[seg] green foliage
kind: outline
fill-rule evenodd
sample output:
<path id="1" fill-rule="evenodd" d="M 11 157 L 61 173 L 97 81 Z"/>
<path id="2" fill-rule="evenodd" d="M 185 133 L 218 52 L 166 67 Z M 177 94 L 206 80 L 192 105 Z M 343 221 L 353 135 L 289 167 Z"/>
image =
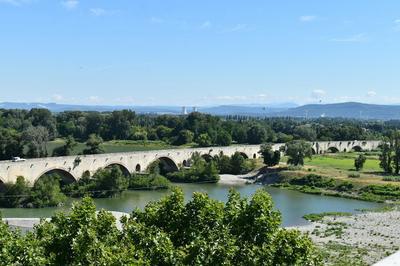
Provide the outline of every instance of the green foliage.
<path id="1" fill-rule="evenodd" d="M 101 145 L 103 142 L 102 138 L 95 134 L 91 134 L 89 137 L 89 138 L 86 143 L 87 149 L 86 149 L 82 152 L 85 154 L 100 154 L 105 152 L 101 146 Z"/>
<path id="2" fill-rule="evenodd" d="M 47 150 L 46 145 L 49 139 L 49 132 L 47 128 L 42 126 L 36 126 L 38 127 L 31 126 L 29 127 L 23 131 L 22 135 L 22 139 L 23 143 L 27 146 L 28 150 L 26 155 L 31 158 L 36 158 L 43 157 L 47 156 Z"/>
<path id="3" fill-rule="evenodd" d="M 286 144 L 286 149 L 285 154 L 289 157 L 288 162 L 288 164 L 291 164 L 296 166 L 299 165 L 304 165 L 304 159 L 307 158 L 311 158 L 312 156 L 312 148 L 311 144 L 305 141 L 293 141 Z"/>
<path id="4" fill-rule="evenodd" d="M 16 181 L 15 184 L 5 184 L 5 188 L 3 192 L 1 193 L 0 194 L 0 206 L 8 208 L 22 207 L 26 205 L 30 196 L 31 193 L 29 185 L 22 176 L 18 176 Z"/>
<path id="5" fill-rule="evenodd" d="M 303 218 L 309 221 L 315 222 L 322 221 L 324 217 L 331 216 L 336 216 L 334 217 L 343 216 L 350 216 L 353 214 L 346 212 L 324 212 L 322 213 L 313 213 L 304 215 Z"/>
<path id="6" fill-rule="evenodd" d="M 187 169 L 182 169 L 177 172 L 168 173 L 167 178 L 175 182 L 186 182 L 190 183 L 195 182 L 218 182 L 219 180 L 218 169 L 216 163 L 212 160 L 208 162 L 198 154 L 194 154 L 191 159 L 192 163 L 191 168 Z"/>
<path id="7" fill-rule="evenodd" d="M 323 177 L 319 175 L 313 174 L 308 174 L 308 175 L 298 178 L 294 178 L 289 181 L 290 184 L 294 185 L 305 186 L 323 188 L 334 188 L 336 184 L 335 183 L 334 179 L 330 178 Z"/>
<path id="8" fill-rule="evenodd" d="M 61 192 L 60 187 L 60 177 L 57 175 L 44 175 L 38 179 L 35 183 L 33 187 L 30 187 L 23 177 L 18 177 L 15 184 L 7 184 L 4 192 L 0 194 L 0 206 L 9 208 L 26 207 L 33 207 L 37 208 L 46 207 L 57 206 L 61 204 L 66 201 L 66 196 Z"/>
<path id="9" fill-rule="evenodd" d="M 384 139 L 384 140 L 381 144 L 381 153 L 379 157 L 380 161 L 380 165 L 384 172 L 388 174 L 392 174 L 399 175 L 400 171 L 400 130 L 390 132 L 388 137 Z"/>
<path id="10" fill-rule="evenodd" d="M 281 157 L 281 153 L 278 149 L 278 151 L 274 151 L 272 145 L 270 144 L 265 144 L 261 146 L 261 150 L 259 152 L 263 158 L 263 161 L 265 165 L 269 167 L 274 166 L 279 164 Z"/>
<path id="11" fill-rule="evenodd" d="M 366 161 L 366 159 L 365 155 L 361 154 L 356 158 L 355 157 L 354 165 L 357 171 L 358 171 L 362 170 Z"/>
<path id="12" fill-rule="evenodd" d="M 220 146 L 227 146 L 231 145 L 232 139 L 231 135 L 228 132 L 224 130 L 219 130 L 217 134 L 216 144 Z"/>
<path id="13" fill-rule="evenodd" d="M 66 196 L 61 192 L 60 185 L 60 177 L 57 175 L 44 175 L 37 180 L 34 185 L 32 189 L 30 203 L 27 205 L 31 205 L 34 207 L 38 208 L 52 206 L 58 206 L 66 200 Z"/>
<path id="14" fill-rule="evenodd" d="M 212 141 L 210 137 L 207 133 L 203 133 L 198 136 L 197 140 L 196 140 L 199 146 L 202 147 L 208 147 L 212 145 Z"/>
<path id="15" fill-rule="evenodd" d="M 227 204 L 209 198 L 205 193 L 195 193 L 190 201 L 185 204 L 182 190 L 176 189 L 171 194 L 157 202 L 149 203 L 143 211 L 138 209 L 133 212 L 130 217 L 123 218 L 121 231 L 117 229 L 115 219 L 110 213 L 103 211 L 96 213 L 96 208 L 91 198 L 84 198 L 81 202 L 74 204 L 69 214 L 58 213 L 49 221 L 42 221 L 32 232 L 25 235 L 12 231 L 0 219 L 0 265 L 6 265 L 266 265 L 321 265 L 321 260 L 314 246 L 308 237 L 295 230 L 288 230 L 279 228 L 281 221 L 280 214 L 274 210 L 271 198 L 267 192 L 260 190 L 255 193 L 250 201 L 242 198 L 236 191 L 230 191 Z"/>
<path id="16" fill-rule="evenodd" d="M 114 166 L 107 168 L 97 170 L 91 178 L 89 174 L 84 174 L 80 180 L 76 182 L 66 186 L 63 189 L 64 193 L 73 197 L 81 197 L 85 195 L 89 195 L 95 198 L 99 198 L 112 197 L 119 194 L 128 188 L 128 184 L 129 182 L 128 177 L 126 177 L 118 166 Z"/>
<path id="17" fill-rule="evenodd" d="M 181 130 L 178 135 L 174 143 L 176 145 L 181 145 L 194 142 L 193 141 L 194 135 L 190 130 Z"/>
<path id="18" fill-rule="evenodd" d="M 158 174 L 142 174 L 132 175 L 129 179 L 129 184 L 128 188 L 130 189 L 137 190 L 151 190 L 162 189 L 166 189 L 170 187 L 170 181 L 166 178 L 165 177 Z"/>
<path id="19" fill-rule="evenodd" d="M 68 136 L 65 142 L 65 145 L 62 146 L 54 149 L 53 152 L 53 156 L 69 156 L 73 154 L 73 151 L 77 144 L 73 136 Z"/>
<path id="20" fill-rule="evenodd" d="M 21 134 L 16 131 L 17 130 L 12 129 L 8 129 L 0 127 L 0 160 L 8 160 L 15 156 L 22 157 L 23 153 L 23 146 L 21 140 Z"/>

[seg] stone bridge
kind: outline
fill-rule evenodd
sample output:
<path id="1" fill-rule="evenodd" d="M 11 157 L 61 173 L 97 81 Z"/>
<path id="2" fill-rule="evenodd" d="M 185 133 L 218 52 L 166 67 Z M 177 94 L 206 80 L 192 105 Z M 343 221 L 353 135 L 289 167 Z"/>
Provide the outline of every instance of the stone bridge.
<path id="1" fill-rule="evenodd" d="M 53 157 L 34 159 L 18 162 L 4 161 L 0 161 L 0 185 L 7 183 L 15 183 L 17 176 L 23 176 L 32 185 L 44 174 L 58 173 L 63 176 L 64 182 L 70 183 L 80 179 L 85 172 L 92 174 L 99 169 L 109 167 L 114 165 L 119 166 L 124 173 L 137 173 L 144 172 L 151 163 L 158 160 L 169 170 L 177 170 L 181 167 L 189 166 L 189 161 L 192 156 L 196 152 L 203 156 L 213 156 L 221 153 L 230 156 L 237 152 L 248 158 L 259 158 L 260 145 L 234 145 L 227 147 L 191 148 L 181 149 L 174 149 L 147 151 L 119 153 L 57 157 Z M 349 152 L 353 150 L 373 150 L 377 148 L 381 141 L 333 141 L 329 142 L 313 142 L 313 153 L 318 154 L 329 152 Z M 275 150 L 279 150 L 285 144 L 281 143 L 273 146 Z"/>

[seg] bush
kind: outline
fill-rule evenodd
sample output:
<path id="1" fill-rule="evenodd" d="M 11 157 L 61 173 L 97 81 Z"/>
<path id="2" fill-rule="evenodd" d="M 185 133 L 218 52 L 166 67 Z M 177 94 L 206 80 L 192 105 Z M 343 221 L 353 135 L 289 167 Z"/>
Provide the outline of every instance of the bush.
<path id="1" fill-rule="evenodd" d="M 347 176 L 350 178 L 360 178 L 360 174 L 358 173 L 351 173 Z"/>
<path id="2" fill-rule="evenodd" d="M 166 189 L 170 187 L 170 181 L 166 178 L 165 177 L 158 174 L 136 174 L 138 175 L 133 175 L 129 180 L 129 189 L 138 190 L 149 190 L 162 189 Z"/>

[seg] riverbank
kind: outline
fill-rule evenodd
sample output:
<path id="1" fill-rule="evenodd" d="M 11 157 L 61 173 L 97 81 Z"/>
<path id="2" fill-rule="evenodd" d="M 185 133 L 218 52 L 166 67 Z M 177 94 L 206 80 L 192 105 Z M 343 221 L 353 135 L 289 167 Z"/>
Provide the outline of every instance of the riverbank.
<path id="1" fill-rule="evenodd" d="M 241 175 L 221 174 L 219 176 L 220 178 L 218 182 L 219 184 L 230 185 L 236 185 L 249 184 L 253 183 L 257 180 L 263 175 L 261 174 L 260 174 L 259 170 L 255 170 L 257 171 L 253 171 L 246 174 Z"/>
<path id="2" fill-rule="evenodd" d="M 305 226 L 293 227 L 310 236 L 314 243 L 321 248 L 326 265 L 371 265 L 396 252 L 400 246 L 400 239 L 398 235 L 400 231 L 400 213 L 399 209 L 393 209 L 389 211 L 371 211 L 349 216 L 329 216 L 323 217 L 321 221 L 317 221 Z"/>

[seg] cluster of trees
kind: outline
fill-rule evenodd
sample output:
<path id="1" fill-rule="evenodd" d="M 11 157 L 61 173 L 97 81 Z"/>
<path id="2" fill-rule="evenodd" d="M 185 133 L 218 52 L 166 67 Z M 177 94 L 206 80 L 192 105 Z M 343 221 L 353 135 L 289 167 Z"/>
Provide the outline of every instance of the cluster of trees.
<path id="1" fill-rule="evenodd" d="M 3 190 L 0 194 L 0 206 L 8 208 L 18 208 L 22 207 L 27 208 L 38 208 L 52 206 L 58 206 L 63 203 L 64 203 L 67 197 L 63 194 L 60 188 L 60 178 L 56 175 L 46 175 L 42 177 L 31 187 L 29 183 L 22 176 L 18 177 L 15 184 L 5 184 Z"/>
<path id="2" fill-rule="evenodd" d="M 230 174 L 234 175 L 245 174 L 255 169 L 256 165 L 255 164 L 255 160 L 251 159 L 249 159 L 242 154 L 238 152 L 236 152 L 230 157 L 228 156 L 221 153 L 222 154 L 217 155 L 212 158 L 215 162 L 217 166 L 218 170 L 220 174 Z"/>
<path id="3" fill-rule="evenodd" d="M 264 164 L 269 167 L 271 167 L 279 164 L 281 157 L 282 151 L 288 158 L 287 162 L 289 165 L 300 166 L 304 165 L 304 158 L 312 158 L 312 146 L 310 143 L 303 140 L 295 140 L 287 143 L 278 150 L 274 150 L 272 144 L 265 144 L 261 146 L 260 154 L 263 158 Z"/>
<path id="4" fill-rule="evenodd" d="M 66 139 L 67 144 L 55 151 L 55 155 L 69 155 L 77 143 L 73 141 L 87 142 L 88 148 L 84 153 L 101 153 L 101 142 L 115 139 L 124 140 L 156 140 L 175 145 L 192 145 L 207 146 L 218 145 L 225 146 L 235 143 L 252 144 L 289 142 L 293 140 L 305 140 L 309 141 L 326 140 L 376 139 L 387 135 L 388 130 L 400 128 L 400 124 L 392 122 L 380 122 L 334 119 L 319 119 L 309 120 L 289 118 L 265 118 L 261 119 L 237 116 L 219 117 L 198 113 L 192 113 L 186 116 L 157 115 L 137 115 L 134 111 L 127 110 L 108 112 L 92 112 L 70 111 L 53 114 L 46 109 L 18 110 L 8 110 L 0 109 L 0 159 L 8 159 L 12 156 L 43 157 L 49 155 L 45 143 L 58 137 Z M 95 146 L 94 150 L 89 146 Z"/>
<path id="5" fill-rule="evenodd" d="M 213 160 L 207 161 L 202 157 L 198 154 L 194 154 L 191 159 L 191 168 L 184 168 L 179 171 L 173 172 L 167 174 L 167 178 L 175 182 L 182 182 L 193 183 L 206 182 L 215 183 L 219 181 L 219 174 L 218 169 L 216 164 Z"/>
<path id="6" fill-rule="evenodd" d="M 399 175 L 400 171 L 400 131 L 391 131 L 388 137 L 384 139 L 381 145 L 380 164 L 381 168 L 383 169 L 385 173 L 390 174 L 394 174 Z"/>
<path id="7" fill-rule="evenodd" d="M 110 212 L 102 211 L 96 213 L 96 207 L 90 198 L 86 198 L 73 206 L 70 214 L 58 213 L 49 221 L 43 221 L 33 231 L 24 235 L 12 230 L 0 220 L 0 265 L 6 265 L 322 265 L 321 258 L 309 237 L 302 235 L 299 231 L 280 228 L 281 220 L 280 213 L 274 209 L 270 195 L 262 190 L 256 191 L 251 200 L 243 199 L 236 191 L 231 191 L 226 204 L 209 198 L 206 194 L 195 193 L 190 201 L 185 204 L 183 192 L 175 189 L 172 194 L 157 202 L 149 203 L 144 210 L 136 209 L 129 217 L 123 218 L 121 231 L 117 228 L 115 219 Z"/>

